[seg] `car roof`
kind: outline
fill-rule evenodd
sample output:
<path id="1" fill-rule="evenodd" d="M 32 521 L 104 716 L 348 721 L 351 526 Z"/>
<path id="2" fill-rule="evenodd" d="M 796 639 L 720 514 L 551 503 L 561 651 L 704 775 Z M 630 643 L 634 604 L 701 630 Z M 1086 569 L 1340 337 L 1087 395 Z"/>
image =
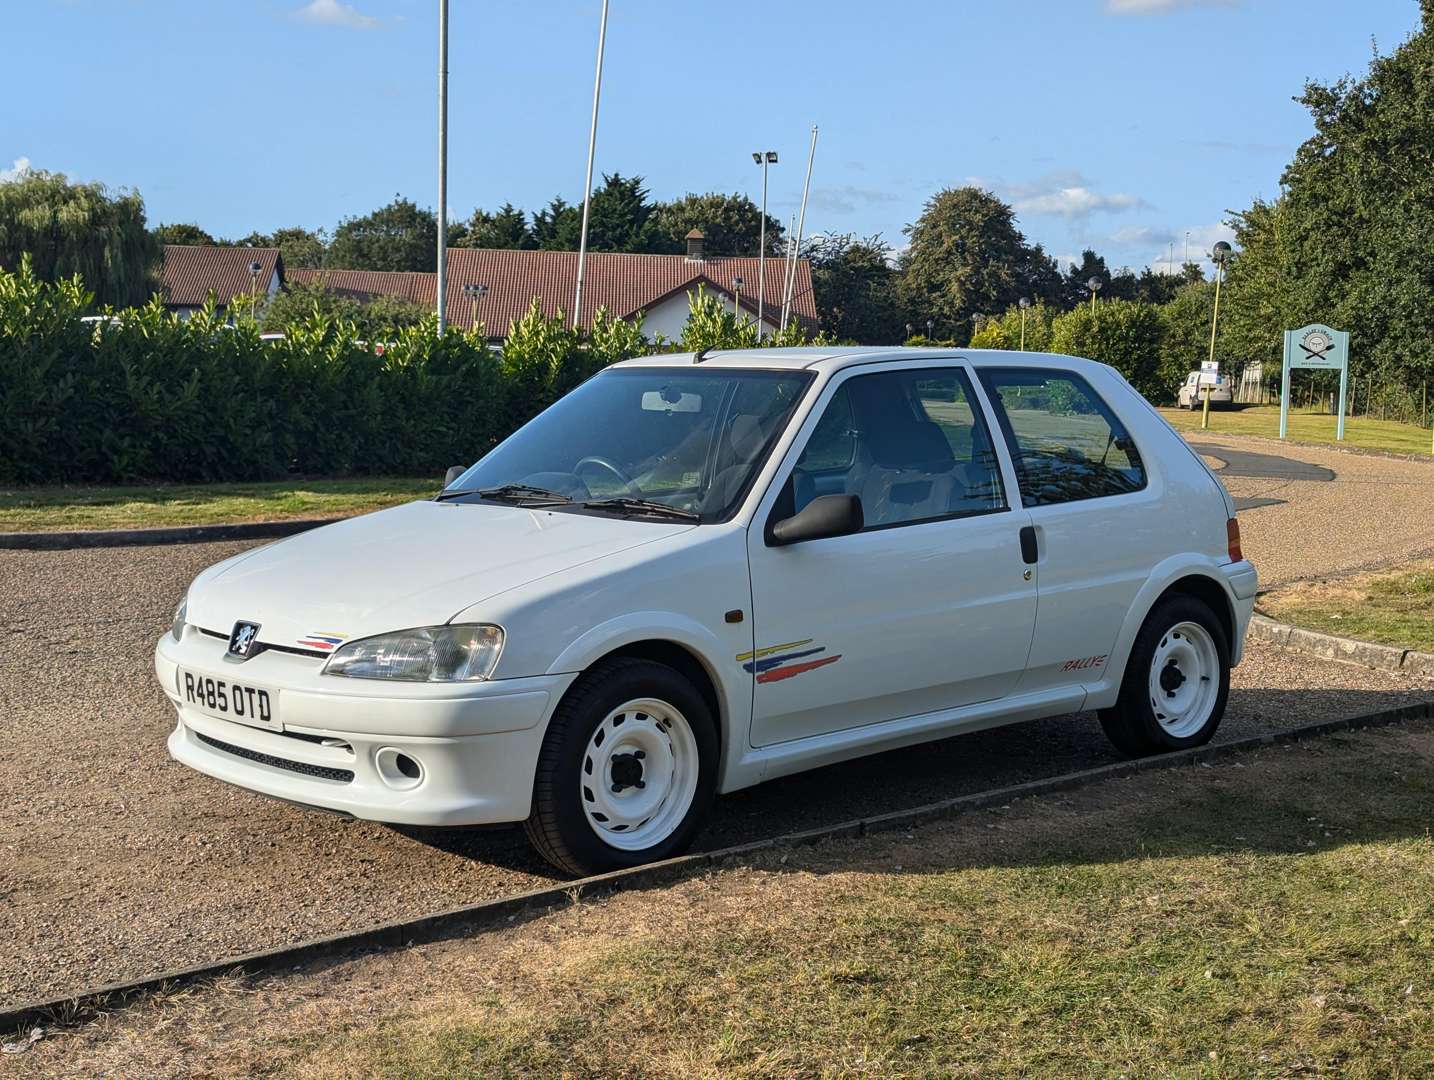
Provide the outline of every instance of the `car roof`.
<path id="1" fill-rule="evenodd" d="M 1000 350 L 929 347 L 817 346 L 809 347 L 726 350 L 712 350 L 705 353 L 700 366 L 724 369 L 800 370 L 807 369 L 830 372 L 854 365 L 891 361 L 947 358 L 960 359 L 982 366 L 1010 365 L 1079 368 L 1085 366 L 1106 367 L 1094 361 L 1060 354 Z M 697 353 L 683 352 L 640 357 L 619 362 L 612 367 L 663 367 L 684 366 L 694 363 Z"/>

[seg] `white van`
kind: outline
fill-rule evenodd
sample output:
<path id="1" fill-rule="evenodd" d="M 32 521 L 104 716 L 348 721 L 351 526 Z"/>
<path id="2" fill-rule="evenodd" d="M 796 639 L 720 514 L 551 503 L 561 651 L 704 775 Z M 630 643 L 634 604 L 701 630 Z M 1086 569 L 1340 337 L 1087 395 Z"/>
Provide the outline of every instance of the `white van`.
<path id="1" fill-rule="evenodd" d="M 179 713 L 168 747 L 175 758 L 211 776 L 264 794 L 373 820 L 439 826 L 521 821 L 544 856 L 571 873 L 599 871 L 669 856 L 689 846 L 716 794 L 864 754 L 1020 720 L 1097 709 L 1112 741 L 1130 755 L 1164 752 L 1207 742 L 1219 723 L 1256 594 L 1256 569 L 1241 556 L 1234 506 L 1216 476 L 1115 370 L 1068 356 L 965 350 L 810 348 L 661 355 L 613 365 L 546 410 L 427 500 L 345 521 L 244 553 L 198 575 L 156 650 L 157 678 Z"/>

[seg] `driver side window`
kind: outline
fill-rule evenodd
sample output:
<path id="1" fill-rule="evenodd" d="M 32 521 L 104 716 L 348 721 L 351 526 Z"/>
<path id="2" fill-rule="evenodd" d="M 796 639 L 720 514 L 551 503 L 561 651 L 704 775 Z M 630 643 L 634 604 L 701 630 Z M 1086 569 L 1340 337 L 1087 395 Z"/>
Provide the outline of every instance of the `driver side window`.
<path id="1" fill-rule="evenodd" d="M 880 372 L 851 377 L 837 389 L 815 427 L 789 481 L 793 514 L 821 495 L 844 494 L 859 496 L 867 528 L 879 528 L 1003 510 L 1006 502 L 989 431 L 964 370 L 957 368 L 923 368 Z"/>

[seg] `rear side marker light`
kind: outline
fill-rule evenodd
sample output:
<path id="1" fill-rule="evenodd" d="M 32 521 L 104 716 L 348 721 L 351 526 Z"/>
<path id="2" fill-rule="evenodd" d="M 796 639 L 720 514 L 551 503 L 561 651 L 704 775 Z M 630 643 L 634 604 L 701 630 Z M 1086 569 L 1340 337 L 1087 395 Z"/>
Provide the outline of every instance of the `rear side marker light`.
<path id="1" fill-rule="evenodd" d="M 1243 561 L 1240 530 L 1237 518 L 1232 517 L 1227 520 L 1227 534 L 1228 556 L 1231 562 Z"/>

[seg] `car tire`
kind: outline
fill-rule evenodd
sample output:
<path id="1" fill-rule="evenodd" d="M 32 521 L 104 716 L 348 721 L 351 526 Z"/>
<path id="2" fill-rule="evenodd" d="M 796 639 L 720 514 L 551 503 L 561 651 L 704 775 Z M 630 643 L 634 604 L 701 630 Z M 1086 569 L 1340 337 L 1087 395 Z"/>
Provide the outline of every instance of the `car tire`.
<path id="1" fill-rule="evenodd" d="M 662 664 L 638 658 L 619 658 L 601 662 L 582 675 L 566 694 L 551 719 L 538 760 L 531 813 L 524 826 L 530 842 L 545 859 L 567 874 L 584 875 L 626 868 L 674 856 L 689 847 L 703 823 L 715 793 L 718 751 L 717 724 L 703 695 L 679 672 Z"/>
<path id="2" fill-rule="evenodd" d="M 1194 596 L 1174 595 L 1160 601 L 1147 617 L 1132 646 L 1116 705 L 1100 711 L 1101 724 L 1109 740 L 1126 755 L 1139 757 L 1185 749 L 1208 743 L 1217 730 L 1227 703 L 1230 677 L 1230 650 L 1222 624 L 1206 604 Z"/>

